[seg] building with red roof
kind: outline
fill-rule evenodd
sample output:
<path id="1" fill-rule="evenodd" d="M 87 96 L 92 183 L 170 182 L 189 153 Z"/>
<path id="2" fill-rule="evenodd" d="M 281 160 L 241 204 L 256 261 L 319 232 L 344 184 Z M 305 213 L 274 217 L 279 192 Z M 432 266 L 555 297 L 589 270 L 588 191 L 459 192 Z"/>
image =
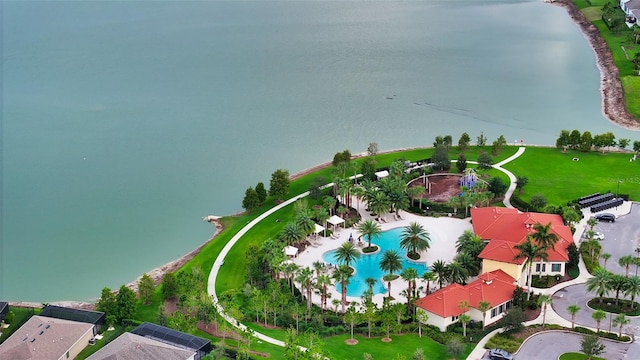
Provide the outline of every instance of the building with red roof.
<path id="1" fill-rule="evenodd" d="M 489 272 L 497 269 L 501 269 L 514 278 L 521 286 L 525 286 L 527 269 L 525 258 L 515 259 L 519 252 L 514 246 L 525 242 L 527 238 L 535 232 L 534 225 L 538 224 L 545 225 L 550 224 L 550 232 L 558 236 L 558 241 L 553 248 L 547 251 L 548 259 L 540 264 L 540 259 L 536 259 L 534 270 L 536 274 L 545 275 L 564 275 L 566 264 L 569 260 L 567 248 L 573 241 L 573 236 L 570 228 L 566 226 L 560 215 L 527 212 L 523 213 L 515 209 L 489 207 L 487 208 L 472 208 L 471 213 L 474 232 L 488 243 L 479 256 L 483 260 L 482 273 Z"/>
<path id="2" fill-rule="evenodd" d="M 474 281 L 464 286 L 456 283 L 450 285 L 440 290 L 426 296 L 416 301 L 417 311 L 422 312 L 428 316 L 426 323 L 438 327 L 442 331 L 446 331 L 447 326 L 458 321 L 458 317 L 466 312 L 472 320 L 480 322 L 485 321 L 490 324 L 500 319 L 502 315 L 512 305 L 513 292 L 516 288 L 515 279 L 500 269 L 481 275 Z M 485 315 L 478 308 L 481 301 L 489 302 L 490 308 Z M 460 304 L 466 302 L 469 308 L 461 308 Z"/>

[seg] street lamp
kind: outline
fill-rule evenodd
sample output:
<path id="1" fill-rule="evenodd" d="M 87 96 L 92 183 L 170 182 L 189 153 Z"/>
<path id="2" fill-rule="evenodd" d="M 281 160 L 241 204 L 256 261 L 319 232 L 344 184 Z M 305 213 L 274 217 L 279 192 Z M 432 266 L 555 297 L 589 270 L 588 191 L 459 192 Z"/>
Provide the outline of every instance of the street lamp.
<path id="1" fill-rule="evenodd" d="M 634 250 L 636 254 L 636 270 L 635 275 L 637 278 L 638 274 L 638 268 L 640 264 L 640 247 L 638 247 Z"/>

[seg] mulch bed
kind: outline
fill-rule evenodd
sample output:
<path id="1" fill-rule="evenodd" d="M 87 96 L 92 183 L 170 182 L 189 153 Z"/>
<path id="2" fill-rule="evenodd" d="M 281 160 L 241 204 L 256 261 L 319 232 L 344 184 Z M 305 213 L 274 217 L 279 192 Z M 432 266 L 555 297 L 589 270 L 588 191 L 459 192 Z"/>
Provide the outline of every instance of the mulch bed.
<path id="1" fill-rule="evenodd" d="M 429 176 L 428 178 L 431 185 L 431 193 L 426 192 L 420 196 L 424 199 L 427 199 L 434 202 L 447 202 L 451 197 L 456 196 L 460 193 L 460 185 L 459 181 L 462 175 L 450 174 L 446 173 L 444 174 L 440 174 L 436 176 Z M 421 179 L 416 179 L 409 184 L 410 187 L 423 187 L 424 185 Z"/>

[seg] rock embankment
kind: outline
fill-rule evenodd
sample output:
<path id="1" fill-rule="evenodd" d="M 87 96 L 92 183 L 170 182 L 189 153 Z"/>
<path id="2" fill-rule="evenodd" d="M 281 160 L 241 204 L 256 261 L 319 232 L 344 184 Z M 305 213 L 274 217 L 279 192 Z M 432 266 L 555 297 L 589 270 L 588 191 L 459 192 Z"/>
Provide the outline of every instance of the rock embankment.
<path id="1" fill-rule="evenodd" d="M 603 103 L 603 113 L 608 119 L 617 125 L 632 130 L 640 130 L 640 120 L 636 119 L 627 111 L 623 88 L 619 76 L 619 71 L 615 64 L 610 50 L 607 44 L 601 36 L 599 31 L 584 15 L 571 0 L 557 0 L 552 3 L 564 7 L 574 22 L 578 25 L 589 42 L 596 55 L 597 65 L 600 71 L 601 77 L 601 83 L 600 88 L 602 93 Z"/>

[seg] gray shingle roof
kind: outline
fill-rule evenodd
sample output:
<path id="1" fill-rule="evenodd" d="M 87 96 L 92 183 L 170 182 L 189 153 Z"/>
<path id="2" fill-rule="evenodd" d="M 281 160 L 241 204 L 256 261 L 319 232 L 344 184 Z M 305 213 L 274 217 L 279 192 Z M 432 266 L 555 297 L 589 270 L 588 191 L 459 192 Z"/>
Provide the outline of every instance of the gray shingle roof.
<path id="1" fill-rule="evenodd" d="M 116 339 L 86 359 L 89 360 L 155 360 L 159 359 L 168 360 L 184 360 L 192 358 L 195 354 L 195 351 L 182 349 L 148 338 L 130 333 L 124 333 Z"/>

